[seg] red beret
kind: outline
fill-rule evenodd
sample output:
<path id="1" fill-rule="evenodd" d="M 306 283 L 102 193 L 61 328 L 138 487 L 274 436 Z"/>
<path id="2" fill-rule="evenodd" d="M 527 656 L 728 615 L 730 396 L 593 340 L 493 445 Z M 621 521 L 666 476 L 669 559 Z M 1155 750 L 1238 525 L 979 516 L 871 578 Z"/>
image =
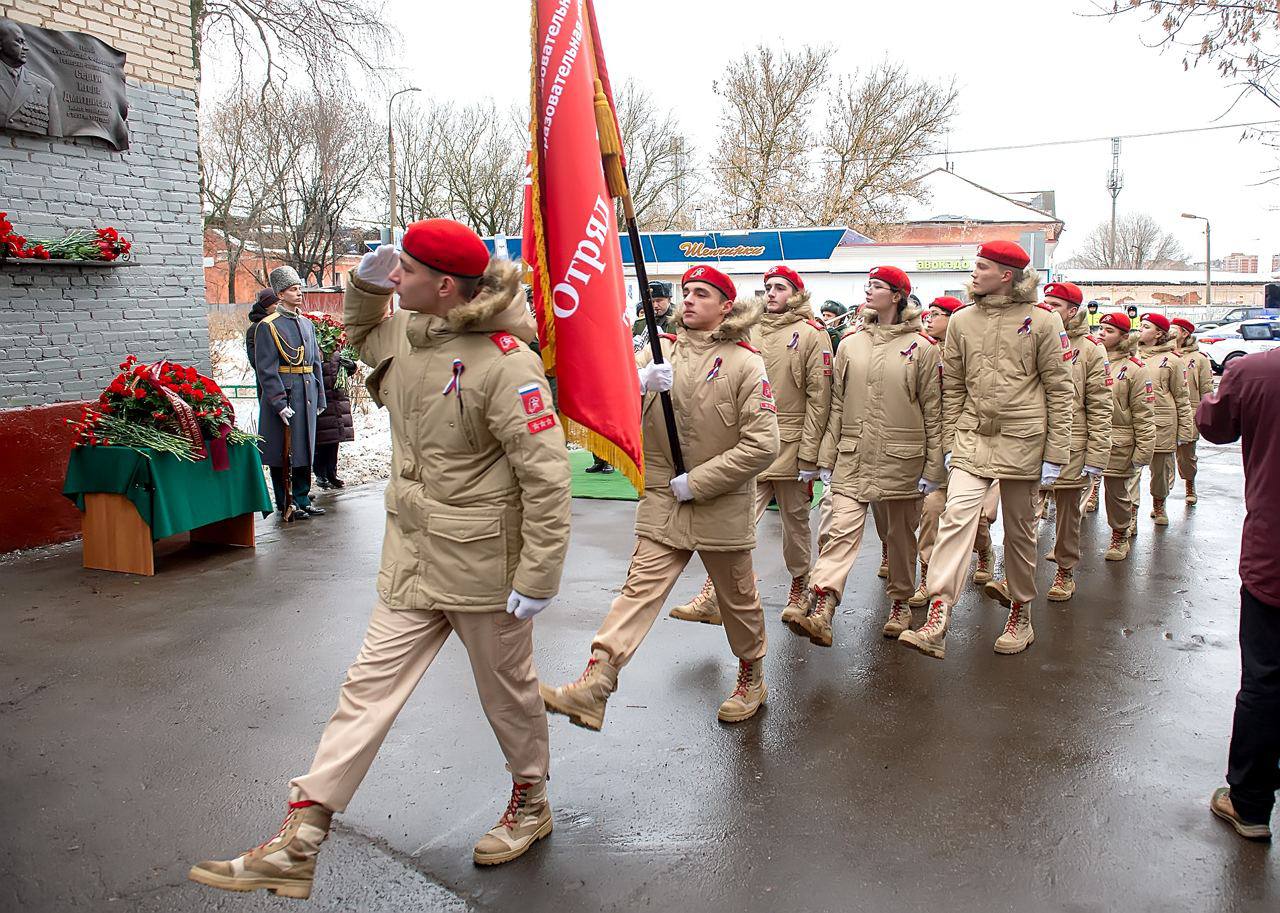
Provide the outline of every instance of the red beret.
<path id="1" fill-rule="evenodd" d="M 1020 269 L 1026 268 L 1030 261 L 1030 257 L 1020 245 L 1014 242 L 1001 240 L 984 243 L 978 250 L 978 257 L 992 261 L 1005 266 Z"/>
<path id="2" fill-rule="evenodd" d="M 490 253 L 480 236 L 469 227 L 450 219 L 436 218 L 410 223 L 402 238 L 402 250 L 417 261 L 439 272 L 462 278 L 478 278 L 483 275 L 490 261 Z"/>
<path id="3" fill-rule="evenodd" d="M 766 283 L 772 278 L 781 278 L 789 282 L 796 290 L 804 290 L 804 284 L 799 274 L 790 268 L 784 265 L 778 265 L 771 268 L 765 273 L 763 278 Z"/>
<path id="4" fill-rule="evenodd" d="M 1161 314 L 1152 312 L 1141 315 L 1141 320 L 1152 323 L 1163 332 L 1168 333 L 1170 329 L 1170 322 L 1168 318 Z"/>
<path id="5" fill-rule="evenodd" d="M 733 301 L 736 297 L 736 287 L 730 278 L 713 267 L 706 265 L 699 265 L 691 268 L 684 274 L 681 281 L 682 287 L 692 281 L 699 281 L 710 285 L 723 293 L 729 299 Z"/>
<path id="6" fill-rule="evenodd" d="M 1185 330 L 1187 333 L 1194 334 L 1196 328 L 1194 324 L 1185 318 L 1180 317 L 1170 320 L 1170 325 L 1174 327 L 1178 327 Z"/>
<path id="7" fill-rule="evenodd" d="M 879 266 L 872 269 L 869 274 L 869 279 L 876 279 L 886 283 L 896 290 L 907 296 L 911 291 L 911 281 L 905 272 L 895 267 L 889 266 Z"/>
<path id="8" fill-rule="evenodd" d="M 1132 325 L 1128 316 L 1121 312 L 1113 312 L 1105 315 L 1100 318 L 1100 324 L 1106 324 L 1114 327 L 1122 332 L 1127 333 L 1131 331 Z"/>
<path id="9" fill-rule="evenodd" d="M 1044 293 L 1045 297 L 1054 297 L 1078 306 L 1083 303 L 1083 294 L 1081 289 L 1072 282 L 1053 282 L 1045 286 Z"/>
<path id="10" fill-rule="evenodd" d="M 958 310 L 966 306 L 965 304 L 957 298 L 950 296 L 939 296 L 932 301 L 930 306 L 935 307 L 948 313 L 953 314 Z"/>

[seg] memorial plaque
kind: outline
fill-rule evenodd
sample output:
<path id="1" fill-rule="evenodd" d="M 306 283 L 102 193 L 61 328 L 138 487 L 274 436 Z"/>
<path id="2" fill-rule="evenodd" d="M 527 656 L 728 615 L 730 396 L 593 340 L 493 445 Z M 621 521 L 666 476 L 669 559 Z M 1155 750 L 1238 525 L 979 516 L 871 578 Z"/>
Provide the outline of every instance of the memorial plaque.
<path id="1" fill-rule="evenodd" d="M 126 55 L 98 39 L 85 34 L 45 29 L 0 17 L 0 131 L 28 133 L 52 137 L 98 137 L 119 150 L 128 149 L 127 108 L 124 69 Z"/>

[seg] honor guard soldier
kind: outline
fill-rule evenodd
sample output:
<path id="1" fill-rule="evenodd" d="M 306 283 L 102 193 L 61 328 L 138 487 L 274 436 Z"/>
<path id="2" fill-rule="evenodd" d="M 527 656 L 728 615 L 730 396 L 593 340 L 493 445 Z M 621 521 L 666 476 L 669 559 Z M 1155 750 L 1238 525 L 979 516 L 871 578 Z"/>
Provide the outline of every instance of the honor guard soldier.
<path id="1" fill-rule="evenodd" d="M 1130 334 L 1131 324 L 1126 314 L 1115 312 L 1102 316 L 1097 332 L 1109 358 L 1113 405 L 1110 454 L 1103 476 L 1103 497 L 1111 538 L 1104 558 L 1111 561 L 1125 560 L 1130 550 L 1130 531 L 1133 526 L 1136 506 L 1131 495 L 1131 480 L 1151 461 L 1155 437 L 1153 384 L 1143 362 L 1134 353 L 1137 340 Z"/>
<path id="2" fill-rule="evenodd" d="M 1175 318 L 1170 321 L 1171 331 L 1176 337 L 1175 349 L 1185 362 L 1189 406 L 1193 417 L 1202 399 L 1213 391 L 1213 375 L 1209 357 L 1199 349 L 1199 343 L 1195 336 L 1195 325 L 1185 318 Z M 1196 505 L 1198 498 L 1195 486 L 1198 463 L 1196 449 L 1200 435 L 1193 420 L 1190 439 L 1179 445 L 1176 454 L 1177 471 L 1185 482 L 1185 505 L 1190 506 Z"/>
<path id="3" fill-rule="evenodd" d="M 375 606 L 361 649 L 340 690 L 337 708 L 326 726 L 309 772 L 291 780 L 287 816 L 279 833 L 260 846 L 229 861 L 202 862 L 190 870 L 192 881 L 233 891 L 263 888 L 286 897 L 309 897 L 319 846 L 328 834 L 332 815 L 344 811 L 404 704 L 448 638 L 456 632 L 468 654 L 479 697 L 514 780 L 506 810 L 473 850 L 476 864 L 496 864 L 516 858 L 553 828 L 547 795 L 548 733 L 533 662 L 532 618 L 557 595 L 569 534 L 570 472 L 563 434 L 553 410 L 540 360 L 527 346 L 535 331 L 520 290 L 518 265 L 491 257 L 478 234 L 451 219 L 433 219 L 409 225 L 399 253 L 389 244 L 365 255 L 345 291 L 345 321 L 349 338 L 372 372 L 367 385 L 372 399 L 390 413 L 393 463 L 386 493 L 386 524 Z M 400 309 L 390 314 L 392 292 L 399 292 Z"/>
<path id="4" fill-rule="evenodd" d="M 647 348 L 638 357 L 642 393 L 645 488 L 636 512 L 636 544 L 623 588 L 594 637 L 586 669 L 576 682 L 557 688 L 541 688 L 546 708 L 590 730 L 602 728 L 608 698 L 617 688 L 619 670 L 629 662 L 656 619 L 681 572 L 697 551 L 718 595 L 719 612 L 730 647 L 739 662 L 736 686 L 718 710 L 721 722 L 738 722 L 754 715 L 767 696 L 762 667 L 766 649 L 765 627 L 751 557 L 755 542 L 753 500 L 756 476 L 772 464 L 779 450 L 775 403 L 760 355 L 747 341 L 762 312 L 757 301 L 735 301 L 736 289 L 729 278 L 710 266 L 695 266 L 682 277 L 683 306 L 676 319 L 678 334 L 661 337 L 664 364 L 654 364 Z M 676 475 L 659 393 L 670 390 L 686 472 Z"/>
<path id="5" fill-rule="evenodd" d="M 653 279 L 648 285 L 655 317 L 660 333 L 672 333 L 675 327 L 672 309 L 672 283 Z M 649 346 L 649 332 L 646 320 L 642 313 L 632 324 L 634 350 L 639 351 Z"/>
<path id="6" fill-rule="evenodd" d="M 1142 315 L 1138 338 L 1138 353 L 1150 372 L 1155 396 L 1155 435 L 1154 454 L 1150 465 L 1151 473 L 1150 491 L 1153 501 L 1152 517 L 1156 526 L 1168 526 L 1166 501 L 1174 475 L 1174 461 L 1178 448 L 1192 441 L 1195 434 L 1194 417 L 1188 393 L 1186 364 L 1176 351 L 1169 318 L 1157 312 Z M 1140 474 L 1131 482 L 1135 506 L 1140 504 Z"/>
<path id="7" fill-rule="evenodd" d="M 815 318 L 801 276 L 781 264 L 764 274 L 765 299 L 757 303 L 764 309 L 763 317 L 752 333 L 752 344 L 762 352 L 776 407 L 781 449 L 773 464 L 757 477 L 755 511 L 757 524 L 772 501 L 776 500 L 782 525 L 783 558 L 792 580 L 782 618 L 786 623 L 798 620 L 806 612 L 806 586 L 812 562 L 812 536 L 809 519 L 813 482 L 817 477 L 818 451 L 827 422 L 830 399 L 832 356 L 828 333 Z M 675 607 L 670 616 L 682 620 L 719 623 L 718 603 L 712 581 L 708 576 L 699 594 L 689 604 Z"/>
<path id="8" fill-rule="evenodd" d="M 971 305 L 952 317 L 943 354 L 944 451 L 949 468 L 948 495 L 930 565 L 928 616 L 920 629 L 903 631 L 899 641 L 931 656 L 943 658 L 951 613 L 963 584 L 984 501 L 991 487 L 999 481 L 1005 533 L 1004 562 L 1008 580 L 1009 619 L 994 648 L 999 653 L 1021 653 L 1034 639 L 1029 606 L 1035 596 L 1036 542 L 1035 515 L 1037 487 L 1053 484 L 1070 454 L 1072 381 L 1069 369 L 1069 341 L 1058 316 L 1036 305 L 1038 277 L 1025 250 L 1011 241 L 992 241 L 979 247 L 970 287 Z"/>

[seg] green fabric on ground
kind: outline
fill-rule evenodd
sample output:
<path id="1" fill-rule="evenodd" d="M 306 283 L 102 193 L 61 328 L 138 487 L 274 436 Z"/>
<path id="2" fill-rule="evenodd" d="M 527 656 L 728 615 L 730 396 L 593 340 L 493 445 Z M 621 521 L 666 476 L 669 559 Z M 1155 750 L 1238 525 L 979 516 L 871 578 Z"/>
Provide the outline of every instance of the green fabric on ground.
<path id="1" fill-rule="evenodd" d="M 136 506 L 142 519 L 149 524 L 153 539 L 160 539 L 245 513 L 260 512 L 265 516 L 272 512 L 271 500 L 264 480 L 261 461 L 257 448 L 252 443 L 228 446 L 230 469 L 216 473 L 209 458 L 196 462 L 182 461 L 167 453 L 112 446 L 80 446 L 71 450 L 63 493 L 83 511 L 85 493 L 121 493 Z"/>
<path id="2" fill-rule="evenodd" d="M 572 497 L 578 498 L 612 500 L 639 500 L 636 491 L 622 473 L 616 471 L 612 473 L 589 473 L 585 471 L 594 461 L 593 454 L 584 450 L 569 452 L 572 474 Z M 816 506 L 822 494 L 822 482 L 815 482 L 812 506 Z M 777 511 L 776 504 L 768 509 Z"/>

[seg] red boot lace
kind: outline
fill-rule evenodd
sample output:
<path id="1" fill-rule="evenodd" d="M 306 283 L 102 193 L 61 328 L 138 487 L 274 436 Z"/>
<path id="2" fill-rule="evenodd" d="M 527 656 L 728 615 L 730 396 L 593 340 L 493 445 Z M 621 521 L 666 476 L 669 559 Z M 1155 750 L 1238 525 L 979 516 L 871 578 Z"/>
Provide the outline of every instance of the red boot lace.
<path id="1" fill-rule="evenodd" d="M 593 656 L 589 660 L 587 665 L 583 672 L 580 676 L 576 683 L 580 683 L 586 680 L 595 664 L 597 664 L 598 659 Z"/>
<path id="2" fill-rule="evenodd" d="M 752 663 L 744 660 L 740 660 L 740 666 L 735 689 L 732 696 L 738 696 L 745 699 L 752 679 Z"/>
<path id="3" fill-rule="evenodd" d="M 1005 630 L 1005 633 L 1011 636 L 1015 635 L 1018 627 L 1021 621 L 1021 617 L 1024 611 L 1024 604 L 1017 602 L 1013 602 L 1011 607 L 1010 614 Z"/>
<path id="4" fill-rule="evenodd" d="M 900 600 L 894 600 L 891 606 L 891 619 L 896 620 L 900 620 L 904 614 L 909 617 L 910 610 L 907 604 Z"/>
<path id="5" fill-rule="evenodd" d="M 935 600 L 930 606 L 928 616 L 924 628 L 928 628 L 940 626 L 941 622 L 942 608 L 942 600 Z"/>
<path id="6" fill-rule="evenodd" d="M 1053 584 L 1054 587 L 1065 586 L 1068 579 L 1067 573 L 1064 569 L 1059 568 L 1055 576 Z"/>
<path id="7" fill-rule="evenodd" d="M 789 602 L 799 601 L 803 596 L 805 589 L 805 580 L 802 578 L 793 578 L 790 589 L 788 599 Z"/>
<path id="8" fill-rule="evenodd" d="M 978 557 L 977 570 L 983 572 L 989 572 L 989 552 L 980 552 Z"/>
<path id="9" fill-rule="evenodd" d="M 512 793 L 507 808 L 500 819 L 499 824 L 509 830 L 514 828 L 517 824 L 517 815 L 524 805 L 526 793 L 532 784 L 513 783 Z"/>
<path id="10" fill-rule="evenodd" d="M 246 851 L 246 855 L 258 852 L 273 843 L 283 835 L 288 828 L 296 812 L 305 808 L 322 804 L 314 801 L 305 800 L 301 801 L 288 803 L 288 811 L 277 833 L 253 849 Z"/>
<path id="11" fill-rule="evenodd" d="M 1125 531 L 1113 529 L 1110 548 L 1117 549 L 1121 547 L 1126 538 L 1126 534 Z"/>

